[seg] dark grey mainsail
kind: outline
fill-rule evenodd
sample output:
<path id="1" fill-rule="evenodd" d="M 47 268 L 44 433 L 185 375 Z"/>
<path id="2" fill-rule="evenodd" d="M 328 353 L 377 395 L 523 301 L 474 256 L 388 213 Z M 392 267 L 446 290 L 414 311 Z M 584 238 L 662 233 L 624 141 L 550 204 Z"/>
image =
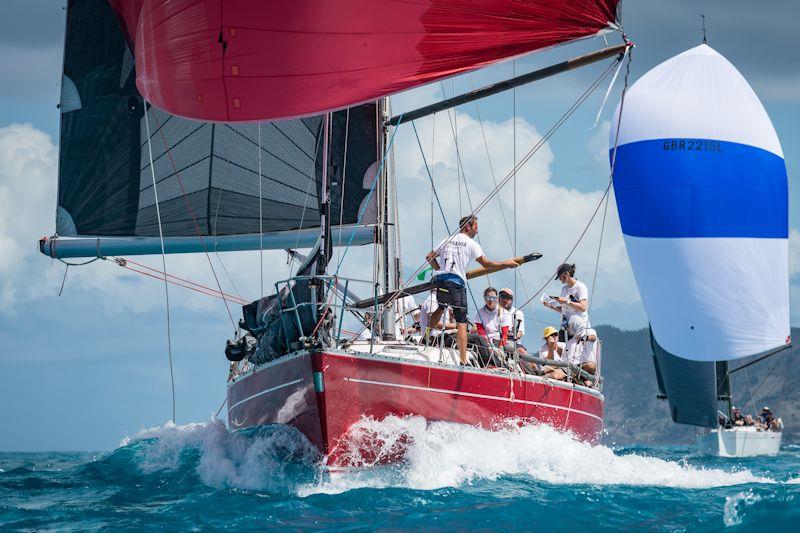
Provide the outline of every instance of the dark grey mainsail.
<path id="1" fill-rule="evenodd" d="M 660 392 L 660 397 L 668 401 L 671 417 L 674 422 L 705 427 L 718 427 L 718 380 L 716 368 L 718 363 L 685 360 L 669 353 L 658 344 L 651 332 L 650 336 L 656 375 Z"/>
<path id="2" fill-rule="evenodd" d="M 201 251 L 203 247 L 231 250 L 313 245 L 319 232 L 323 158 L 321 117 L 257 124 L 229 124 L 200 122 L 177 117 L 148 106 L 150 146 L 144 116 L 146 105 L 136 89 L 134 57 L 114 12 L 105 0 L 85 0 L 68 5 L 61 106 L 61 128 L 57 222 L 58 243 L 43 240 L 42 251 L 52 256 L 111 255 L 117 249 L 129 254 L 161 253 L 149 153 L 151 147 L 163 231 L 168 252 Z M 359 228 L 344 233 L 345 243 L 353 235 L 353 245 L 374 241 L 372 228 L 364 227 L 375 223 L 376 209 L 365 204 L 378 161 L 378 129 L 377 104 L 371 103 L 334 113 L 330 124 L 331 146 L 327 163 L 330 175 L 331 221 L 346 228 L 359 223 Z M 63 238 L 87 236 L 88 240 Z"/>

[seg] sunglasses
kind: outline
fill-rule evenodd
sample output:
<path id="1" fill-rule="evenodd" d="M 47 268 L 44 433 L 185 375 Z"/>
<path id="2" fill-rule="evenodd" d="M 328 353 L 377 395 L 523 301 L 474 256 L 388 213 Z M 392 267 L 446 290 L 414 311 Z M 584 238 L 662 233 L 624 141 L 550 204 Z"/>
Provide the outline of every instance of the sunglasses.
<path id="1" fill-rule="evenodd" d="M 502 299 L 513 300 L 513 297 L 507 294 L 501 293 L 499 297 Z"/>
<path id="2" fill-rule="evenodd" d="M 496 296 L 485 296 L 484 299 L 486 301 L 497 301 L 498 299 L 498 297 Z"/>

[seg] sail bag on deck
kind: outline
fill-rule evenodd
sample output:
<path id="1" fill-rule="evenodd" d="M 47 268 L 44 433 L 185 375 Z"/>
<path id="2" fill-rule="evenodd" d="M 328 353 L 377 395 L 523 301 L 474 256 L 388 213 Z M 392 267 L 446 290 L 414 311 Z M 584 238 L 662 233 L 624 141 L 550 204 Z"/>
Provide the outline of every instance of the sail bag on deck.
<path id="1" fill-rule="evenodd" d="M 749 84 L 729 61 L 704 43 L 670 59 L 648 72 L 629 89 L 624 101 L 615 162 L 614 187 L 623 234 L 639 290 L 650 324 L 659 372 L 676 420 L 703 425 L 716 425 L 716 381 L 713 361 L 741 359 L 783 346 L 789 335 L 788 248 L 788 199 L 787 176 L 780 143 L 768 115 Z M 674 411 L 688 413 L 700 401 L 707 406 L 705 414 L 681 420 Z M 702 375 L 707 384 L 682 386 Z M 685 360 L 708 362 L 706 367 L 681 363 Z M 613 160 L 616 129 L 611 129 L 611 155 Z"/>

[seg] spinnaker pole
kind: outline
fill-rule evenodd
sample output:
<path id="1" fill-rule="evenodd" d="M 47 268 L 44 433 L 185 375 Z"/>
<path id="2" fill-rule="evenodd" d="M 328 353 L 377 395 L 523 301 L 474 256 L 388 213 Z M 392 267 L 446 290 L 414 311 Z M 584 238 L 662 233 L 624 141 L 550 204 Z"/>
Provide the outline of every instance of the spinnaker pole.
<path id="1" fill-rule="evenodd" d="M 633 45 L 629 42 L 620 45 L 609 47 L 564 61 L 532 72 L 499 82 L 414 110 L 407 112 L 402 115 L 403 122 L 409 122 L 445 110 L 480 99 L 571 70 L 617 55 L 620 62 L 626 49 Z M 397 115 L 388 120 L 388 125 L 396 126 L 400 120 L 401 116 Z"/>

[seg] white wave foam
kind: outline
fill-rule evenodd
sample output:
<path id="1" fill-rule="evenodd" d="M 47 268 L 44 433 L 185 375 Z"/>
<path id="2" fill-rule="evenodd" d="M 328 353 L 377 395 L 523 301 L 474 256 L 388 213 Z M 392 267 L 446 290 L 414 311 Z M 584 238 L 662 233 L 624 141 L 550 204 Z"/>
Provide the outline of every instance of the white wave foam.
<path id="1" fill-rule="evenodd" d="M 468 484 L 478 479 L 492 479 L 508 475 L 527 475 L 535 480 L 555 484 L 623 485 L 671 487 L 696 489 L 752 483 L 772 483 L 771 479 L 755 476 L 748 470 L 730 472 L 719 469 L 708 469 L 637 454 L 618 455 L 605 446 L 593 446 L 579 441 L 546 425 L 524 425 L 511 424 L 493 431 L 457 424 L 442 422 L 429 423 L 418 417 L 390 417 L 380 422 L 365 418 L 359 425 L 359 430 L 378 437 L 384 444 L 383 454 L 394 454 L 399 443 L 404 443 L 406 463 L 399 467 L 368 472 L 342 473 L 299 490 L 301 496 L 317 493 L 336 493 L 357 488 L 398 486 L 417 489 L 433 489 Z"/>
<path id="2" fill-rule="evenodd" d="M 759 495 L 755 494 L 750 488 L 750 490 L 737 493 L 735 495 L 726 497 L 723 512 L 723 520 L 726 527 L 740 525 L 744 517 L 744 510 L 748 507 L 753 505 L 762 499 Z"/>
<path id="3" fill-rule="evenodd" d="M 791 478 L 785 481 L 785 484 L 800 484 L 800 477 L 795 477 L 797 478 Z"/>
<path id="4" fill-rule="evenodd" d="M 277 489 L 293 484 L 287 477 L 287 462 L 295 459 L 310 465 L 317 459 L 317 452 L 301 434 L 292 428 L 282 426 L 271 428 L 269 432 L 257 434 L 230 433 L 221 421 L 213 420 L 208 422 L 177 425 L 169 421 L 164 426 L 142 430 L 133 438 L 125 438 L 119 446 L 125 446 L 143 441 L 137 450 L 138 466 L 145 474 L 165 470 L 176 470 L 181 467 L 183 454 L 188 450 L 199 450 L 196 471 L 203 483 L 216 488 Z"/>

